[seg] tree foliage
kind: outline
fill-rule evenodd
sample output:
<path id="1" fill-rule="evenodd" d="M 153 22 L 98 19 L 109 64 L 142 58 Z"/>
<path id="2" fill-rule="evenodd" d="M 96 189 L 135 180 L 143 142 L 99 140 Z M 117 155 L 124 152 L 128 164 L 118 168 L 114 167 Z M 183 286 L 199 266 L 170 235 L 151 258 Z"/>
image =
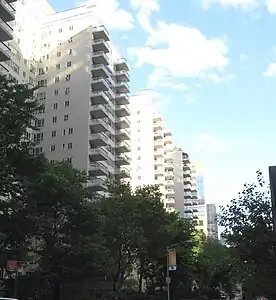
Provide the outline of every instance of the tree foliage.
<path id="1" fill-rule="evenodd" d="M 34 95 L 34 90 L 25 85 L 13 83 L 3 80 L 0 85 L 0 239 L 1 268 L 5 268 L 7 260 L 20 260 L 25 274 L 19 277 L 18 288 L 19 298 L 30 298 L 40 300 L 57 299 L 82 299 L 86 297 L 100 297 L 102 290 L 113 290 L 116 296 L 129 299 L 129 293 L 136 289 L 137 299 L 143 299 L 142 292 L 146 291 L 148 295 L 162 294 L 166 292 L 166 258 L 168 249 L 174 247 L 177 252 L 177 270 L 171 273 L 171 292 L 173 297 L 180 297 L 190 291 L 193 280 L 199 281 L 201 285 L 214 287 L 222 282 L 221 277 L 228 258 L 224 249 L 217 245 L 207 244 L 189 220 L 183 219 L 176 213 L 168 213 L 164 208 L 158 188 L 154 186 L 145 186 L 132 191 L 130 184 L 113 182 L 108 183 L 108 193 L 100 198 L 92 198 L 85 189 L 86 175 L 65 162 L 49 162 L 45 157 L 32 155 L 35 146 L 28 133 L 35 131 L 35 112 L 41 107 Z M 7 279 L 6 283 L 8 288 L 7 296 L 11 296 L 12 279 Z M 229 272 L 223 275 L 223 284 L 228 282 Z M 199 269 L 202 274 L 198 276 Z"/>
<path id="2" fill-rule="evenodd" d="M 224 227 L 223 235 L 229 245 L 233 250 L 237 258 L 237 267 L 240 271 L 240 282 L 242 282 L 245 290 L 250 290 L 251 295 L 265 296 L 275 298 L 276 294 L 275 285 L 272 283 L 276 281 L 275 261 L 275 234 L 273 230 L 272 213 L 269 195 L 268 188 L 263 179 L 262 175 L 259 170 L 257 173 L 257 183 L 253 184 L 246 184 L 243 191 L 239 195 L 237 199 L 233 199 L 229 205 L 222 208 L 222 212 L 220 218 L 220 225 Z"/>

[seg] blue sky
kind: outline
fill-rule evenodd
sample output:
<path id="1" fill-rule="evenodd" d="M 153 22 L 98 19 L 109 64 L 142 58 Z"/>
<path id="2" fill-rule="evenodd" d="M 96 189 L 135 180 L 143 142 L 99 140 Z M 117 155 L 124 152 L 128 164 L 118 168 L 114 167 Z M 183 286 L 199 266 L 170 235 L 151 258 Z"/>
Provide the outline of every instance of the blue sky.
<path id="1" fill-rule="evenodd" d="M 269 165 L 276 164 L 276 79 L 276 0 L 95 0 L 88 2 L 98 4 L 96 13 L 108 29 L 121 54 L 128 59 L 131 67 L 131 82 L 132 94 L 143 88 L 150 88 L 158 106 L 164 115 L 166 124 L 172 131 L 176 143 L 191 155 L 192 159 L 203 161 L 205 168 L 208 202 L 226 203 L 239 192 L 245 182 L 252 182 L 255 178 L 255 171 L 260 168 L 265 174 Z M 76 5 L 75 0 L 49 0 L 56 10 L 66 9 Z"/>

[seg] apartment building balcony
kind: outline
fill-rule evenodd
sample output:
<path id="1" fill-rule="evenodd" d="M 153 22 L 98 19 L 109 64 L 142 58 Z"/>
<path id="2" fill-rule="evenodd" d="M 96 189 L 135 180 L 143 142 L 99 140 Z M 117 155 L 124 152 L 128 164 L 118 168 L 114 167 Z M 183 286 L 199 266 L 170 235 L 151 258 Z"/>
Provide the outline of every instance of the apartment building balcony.
<path id="1" fill-rule="evenodd" d="M 109 60 L 107 56 L 104 51 L 101 51 L 97 52 L 93 52 L 92 55 L 92 60 L 93 64 L 97 65 L 100 64 L 107 65 L 109 64 Z"/>
<path id="2" fill-rule="evenodd" d="M 102 77 L 104 78 L 108 78 L 110 76 L 111 72 L 106 66 L 107 65 L 101 64 L 94 64 L 91 71 L 93 77 L 98 78 Z"/>
<path id="3" fill-rule="evenodd" d="M 115 132 L 115 136 L 116 140 L 121 141 L 126 140 L 130 140 L 130 131 L 124 128 L 120 129 L 117 129 Z"/>
<path id="4" fill-rule="evenodd" d="M 116 105 L 115 112 L 117 117 L 125 117 L 130 116 L 130 111 L 127 105 Z"/>
<path id="5" fill-rule="evenodd" d="M 166 187 L 167 189 L 171 189 L 174 185 L 174 180 L 167 180 L 166 183 Z"/>
<path id="6" fill-rule="evenodd" d="M 13 30 L 9 25 L 2 21 L 0 21 L 0 40 L 3 42 L 8 41 L 13 39 Z"/>
<path id="7" fill-rule="evenodd" d="M 5 43 L 1 42 L 0 43 L 0 62 L 10 60 L 11 56 L 11 50 Z"/>
<path id="8" fill-rule="evenodd" d="M 186 170 L 188 171 L 184 171 L 183 173 L 183 177 L 190 177 L 191 179 L 191 175 L 190 171 Z"/>
<path id="9" fill-rule="evenodd" d="M 154 140 L 154 149 L 159 149 L 163 148 L 164 144 L 163 143 L 163 139 L 158 139 L 160 140 Z"/>
<path id="10" fill-rule="evenodd" d="M 185 186 L 184 184 L 184 190 L 189 191 L 191 191 L 191 185 L 190 184 L 186 184 Z"/>
<path id="11" fill-rule="evenodd" d="M 116 149 L 114 150 L 118 153 L 122 153 L 129 152 L 131 151 L 131 148 L 129 144 L 125 141 L 120 141 L 122 142 L 117 142 L 116 141 L 115 146 Z"/>
<path id="12" fill-rule="evenodd" d="M 175 193 L 174 189 L 167 189 L 166 192 L 166 197 L 169 198 L 174 196 L 175 194 Z"/>
<path id="13" fill-rule="evenodd" d="M 111 130 L 110 129 L 110 127 L 108 123 L 102 119 L 91 119 L 90 122 L 90 126 L 92 130 L 92 132 L 99 133 L 103 132 Z"/>
<path id="14" fill-rule="evenodd" d="M 119 155 L 116 155 L 115 158 L 115 164 L 118 166 L 126 165 L 130 165 L 130 158 L 124 154 L 123 153 Z"/>
<path id="15" fill-rule="evenodd" d="M 107 136 L 105 134 L 101 133 L 92 133 L 94 134 L 90 134 L 90 138 L 89 138 L 91 145 L 93 145 L 95 147 L 103 146 L 107 146 L 109 142 L 109 140 Z"/>
<path id="16" fill-rule="evenodd" d="M 95 91 L 109 91 L 111 88 L 111 84 L 104 78 L 100 77 L 98 78 L 92 78 L 91 82 L 92 90 Z"/>
<path id="17" fill-rule="evenodd" d="M 163 132 L 160 130 L 155 130 L 154 133 L 154 138 L 155 140 L 160 139 L 164 138 L 163 137 Z"/>
<path id="18" fill-rule="evenodd" d="M 127 168 L 123 167 L 116 167 L 115 170 L 115 176 L 119 179 L 129 178 L 131 177 L 130 172 Z"/>
<path id="19" fill-rule="evenodd" d="M 129 66 L 126 60 L 127 59 L 121 58 L 117 60 L 114 63 L 116 72 L 121 71 L 128 71 L 129 73 L 130 69 Z"/>
<path id="20" fill-rule="evenodd" d="M 5 77 L 9 74 L 9 70 L 2 64 L 0 64 L 0 76 L 4 76 Z"/>
<path id="21" fill-rule="evenodd" d="M 161 122 L 158 122 L 154 121 L 153 124 L 154 130 L 157 131 L 159 130 L 160 132 L 163 128 L 163 126 Z"/>
<path id="22" fill-rule="evenodd" d="M 161 166 L 162 165 L 163 167 L 164 161 L 163 159 L 155 158 L 154 161 L 154 166 Z"/>
<path id="23" fill-rule="evenodd" d="M 89 170 L 90 177 L 91 176 L 107 176 L 109 174 L 109 170 L 108 170 L 107 166 L 105 166 L 102 162 L 99 162 L 95 163 L 90 163 Z"/>
<path id="24" fill-rule="evenodd" d="M 154 152 L 154 158 L 163 157 L 164 155 L 163 149 L 156 149 Z"/>
<path id="25" fill-rule="evenodd" d="M 157 176 L 164 176 L 164 168 L 160 167 L 159 168 L 155 168 L 154 170 L 154 174 Z"/>
<path id="26" fill-rule="evenodd" d="M 111 50 L 109 46 L 105 40 L 103 39 L 97 39 L 92 41 L 92 47 L 94 52 L 98 52 L 102 51 L 106 53 L 112 52 L 111 51 Z"/>
<path id="27" fill-rule="evenodd" d="M 102 104 L 98 104 L 96 105 L 92 105 L 91 107 L 90 114 L 92 118 L 108 118 L 114 121 L 114 116 L 112 110 L 107 104 L 101 105 Z"/>
<path id="28" fill-rule="evenodd" d="M 125 105 L 130 104 L 129 97 L 126 93 L 121 93 L 123 94 L 116 94 L 115 97 L 115 101 L 117 105 Z"/>
<path id="29" fill-rule="evenodd" d="M 120 93 L 118 94 L 125 93 L 129 93 L 130 91 L 130 90 L 129 86 L 127 82 L 116 82 L 115 85 L 116 93 Z"/>
<path id="30" fill-rule="evenodd" d="M 11 4 L 4 0 L 0 0 L 0 17 L 3 21 L 8 22 L 15 20 L 15 9 Z"/>
<path id="31" fill-rule="evenodd" d="M 184 213 L 187 214 L 193 214 L 193 209 L 191 208 L 184 208 Z"/>
<path id="32" fill-rule="evenodd" d="M 93 27 L 93 38 L 96 40 L 103 39 L 105 41 L 110 41 L 110 36 L 108 32 L 105 27 L 105 26 L 102 25 L 100 26 Z"/>
<path id="33" fill-rule="evenodd" d="M 88 190 L 90 190 L 94 192 L 99 191 L 103 191 L 107 190 L 106 183 L 105 185 L 105 180 L 102 178 L 93 177 L 89 179 L 87 184 Z"/>
<path id="34" fill-rule="evenodd" d="M 122 129 L 131 127 L 130 126 L 130 120 L 129 122 L 128 118 L 124 117 L 116 117 L 115 120 L 115 125 L 117 129 Z"/>
<path id="35" fill-rule="evenodd" d="M 92 105 L 103 104 L 101 105 L 107 104 L 112 107 L 113 111 L 115 107 L 113 103 L 107 94 L 111 92 L 110 91 L 106 92 L 100 91 L 98 92 L 92 91 L 91 96 L 91 101 Z M 112 94 L 109 95 L 112 97 Z"/>
<path id="36" fill-rule="evenodd" d="M 165 174 L 165 180 L 173 180 L 174 178 L 174 173 L 171 171 L 167 172 Z"/>
<path id="37" fill-rule="evenodd" d="M 90 149 L 89 150 L 89 157 L 91 161 L 105 161 L 109 159 L 108 153 L 106 149 L 102 148 L 92 148 Z"/>
<path id="38" fill-rule="evenodd" d="M 122 71 L 116 71 L 115 73 L 116 81 L 119 82 L 129 82 L 130 80 L 130 76 L 128 72 L 124 70 L 120 70 Z"/>
<path id="39" fill-rule="evenodd" d="M 190 192 L 184 192 L 184 198 L 191 198 L 192 197 L 192 193 Z"/>

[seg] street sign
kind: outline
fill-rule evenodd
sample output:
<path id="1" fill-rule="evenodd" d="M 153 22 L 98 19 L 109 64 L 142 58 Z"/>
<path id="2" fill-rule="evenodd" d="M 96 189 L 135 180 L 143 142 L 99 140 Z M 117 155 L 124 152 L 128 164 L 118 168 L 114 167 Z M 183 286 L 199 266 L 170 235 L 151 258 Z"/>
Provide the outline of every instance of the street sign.
<path id="1" fill-rule="evenodd" d="M 176 258 L 176 250 L 174 249 L 172 249 L 168 251 L 168 269 L 171 271 L 175 271 L 177 269 Z"/>
<path id="2" fill-rule="evenodd" d="M 170 284 L 171 282 L 171 278 L 170 277 L 166 277 L 166 284 Z"/>

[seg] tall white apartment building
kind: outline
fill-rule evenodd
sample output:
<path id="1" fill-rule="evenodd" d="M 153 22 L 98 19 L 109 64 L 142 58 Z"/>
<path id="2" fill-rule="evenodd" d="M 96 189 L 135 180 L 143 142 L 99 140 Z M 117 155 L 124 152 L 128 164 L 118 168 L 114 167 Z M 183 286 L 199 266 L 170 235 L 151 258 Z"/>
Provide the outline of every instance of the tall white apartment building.
<path id="1" fill-rule="evenodd" d="M 129 67 L 125 59 L 115 58 L 113 52 L 109 34 L 105 27 L 99 25 L 93 16 L 94 6 L 85 6 L 56 13 L 45 0 L 20 0 L 18 7 L 18 15 L 16 19 L 14 42 L 18 48 L 23 60 L 22 64 L 27 67 L 28 71 L 20 67 L 19 59 L 14 54 L 10 64 L 17 64 L 17 73 L 12 75 L 15 79 L 39 85 L 37 92 L 38 99 L 44 104 L 44 108 L 37 113 L 37 120 L 36 124 L 41 130 L 33 134 L 33 140 L 39 143 L 35 150 L 35 154 L 44 153 L 51 160 L 68 160 L 78 169 L 87 171 L 90 178 L 88 185 L 92 192 L 100 192 L 105 190 L 105 179 L 130 179 L 129 169 L 124 167 L 130 164 L 129 158 L 125 153 L 130 152 L 130 135 L 128 129 L 130 125 L 128 118 L 130 112 L 128 108 L 129 100 L 128 96 L 129 90 Z"/>
<path id="2" fill-rule="evenodd" d="M 178 188 L 177 183 L 182 181 L 182 173 L 178 174 L 179 170 L 176 165 L 176 155 L 175 157 L 176 148 L 172 139 L 172 134 L 165 126 L 163 118 L 156 111 L 150 93 L 143 92 L 131 97 L 131 168 L 132 188 L 145 185 L 158 185 L 163 196 L 162 200 L 167 210 L 172 211 L 178 210 L 176 204 L 180 198 L 183 203 L 183 189 Z"/>
<path id="3" fill-rule="evenodd" d="M 6 67 L 4 62 L 6 62 L 10 60 L 11 56 L 11 48 L 9 47 L 9 43 L 13 38 L 13 30 L 12 26 L 15 19 L 15 9 L 13 3 L 17 0 L 1 0 L 0 3 L 0 75 L 4 76 L 7 74 L 8 70 Z"/>
<path id="4" fill-rule="evenodd" d="M 205 203 L 203 203 L 198 191 L 198 186 L 196 168 L 191 162 L 190 158 L 188 154 L 183 152 L 182 154 L 183 176 L 184 200 L 184 217 L 192 220 L 197 229 L 201 231 L 207 236 L 207 216 L 206 207 Z"/>

